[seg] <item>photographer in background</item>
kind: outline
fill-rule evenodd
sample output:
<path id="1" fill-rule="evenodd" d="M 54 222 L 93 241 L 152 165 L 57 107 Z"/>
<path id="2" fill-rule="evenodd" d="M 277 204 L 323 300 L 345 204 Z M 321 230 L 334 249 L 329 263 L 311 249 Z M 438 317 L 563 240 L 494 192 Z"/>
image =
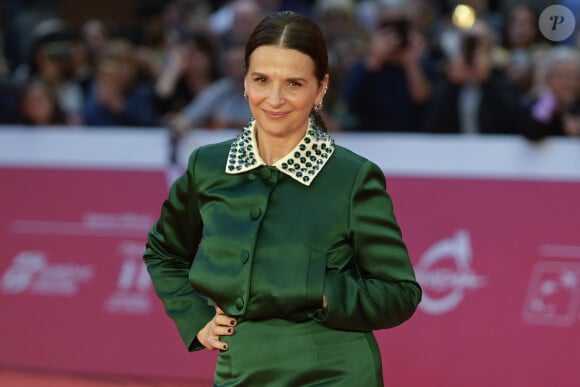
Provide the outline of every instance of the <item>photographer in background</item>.
<path id="1" fill-rule="evenodd" d="M 95 77 L 89 88 L 85 104 L 83 108 L 83 116 L 87 126 L 147 126 L 152 127 L 159 124 L 159 116 L 156 108 L 153 84 L 148 78 L 142 76 L 135 45 L 124 39 L 112 39 L 105 45 L 97 62 Z"/>
<path id="2" fill-rule="evenodd" d="M 33 81 L 39 80 L 49 87 L 56 96 L 58 107 L 65 115 L 65 123 L 69 125 L 77 125 L 82 124 L 81 113 L 84 97 L 83 89 L 79 81 L 75 76 L 74 55 L 73 49 L 78 41 L 78 37 L 73 29 L 60 19 L 46 19 L 36 25 L 32 33 L 29 49 L 28 61 L 20 65 L 14 73 L 13 78 L 17 86 L 23 87 Z"/>
<path id="3" fill-rule="evenodd" d="M 346 76 L 343 86 L 343 97 L 356 121 L 356 130 L 362 131 L 409 132 L 422 132 L 424 114 L 431 97 L 431 86 L 434 76 L 434 67 L 427 55 L 425 39 L 416 30 L 410 21 L 412 9 L 410 3 L 405 1 L 384 0 L 378 4 L 376 26 L 370 34 L 368 53 L 356 63 Z"/>
<path id="4" fill-rule="evenodd" d="M 494 59 L 494 51 L 495 47 L 493 31 L 484 21 L 478 20 L 469 28 L 462 29 L 458 28 L 443 33 L 441 37 L 441 45 L 445 54 L 445 77 L 436 86 L 434 98 L 427 117 L 426 131 L 436 133 L 499 134 L 515 133 L 516 122 L 514 113 L 517 109 L 519 97 L 515 86 L 506 75 L 502 67 L 498 66 Z"/>
<path id="5" fill-rule="evenodd" d="M 549 136 L 580 136 L 580 53 L 576 47 L 562 45 L 553 47 L 540 58 L 535 71 L 536 81 L 531 98 L 524 100 L 524 111 L 518 126 L 521 133 L 530 140 L 540 140 Z"/>

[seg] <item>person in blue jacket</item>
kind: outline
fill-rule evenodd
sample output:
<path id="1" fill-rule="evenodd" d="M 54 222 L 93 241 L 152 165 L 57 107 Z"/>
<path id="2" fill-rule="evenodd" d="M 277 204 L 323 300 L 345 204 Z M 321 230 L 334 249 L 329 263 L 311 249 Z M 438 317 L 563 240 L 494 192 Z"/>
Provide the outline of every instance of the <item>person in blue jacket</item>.
<path id="1" fill-rule="evenodd" d="M 85 124 L 89 126 L 131 126 L 136 127 L 155 126 L 159 125 L 159 114 L 156 107 L 154 90 L 152 82 L 140 78 L 136 51 L 134 45 L 126 40 L 118 39 L 110 42 L 105 46 L 97 64 L 97 72 L 95 78 L 90 85 L 83 108 L 83 119 Z"/>
<path id="2" fill-rule="evenodd" d="M 377 2 L 376 23 L 370 32 L 368 52 L 357 61 L 346 75 L 341 90 L 342 96 L 355 122 L 351 130 L 365 132 L 422 132 L 428 107 L 432 99 L 434 81 L 437 77 L 435 62 L 428 49 L 427 40 L 413 25 L 411 1 Z"/>
<path id="3" fill-rule="evenodd" d="M 173 184 L 161 210 L 160 218 L 151 228 L 144 257 L 156 291 L 190 351 L 205 349 L 219 350 L 213 386 L 383 386 L 383 376 L 380 351 L 372 331 L 397 326 L 412 317 L 421 298 L 421 292 L 385 186 L 385 176 L 376 164 L 336 144 L 327 132 L 319 112 L 329 83 L 327 50 L 321 31 L 310 18 L 286 11 L 269 15 L 257 25 L 246 46 L 244 88 L 253 117 L 234 140 L 199 147 L 191 153 L 187 169 Z"/>

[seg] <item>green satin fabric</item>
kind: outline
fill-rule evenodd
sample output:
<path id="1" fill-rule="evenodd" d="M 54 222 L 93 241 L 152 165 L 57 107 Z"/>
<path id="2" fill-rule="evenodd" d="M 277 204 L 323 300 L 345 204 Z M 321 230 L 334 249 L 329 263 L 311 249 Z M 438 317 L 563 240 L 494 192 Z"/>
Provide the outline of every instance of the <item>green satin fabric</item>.
<path id="1" fill-rule="evenodd" d="M 228 362 L 234 365 L 245 355 L 244 380 L 250 380 L 258 374 L 277 379 L 277 365 L 263 364 L 260 360 L 261 353 L 282 337 L 296 343 L 301 353 L 287 354 L 287 361 L 292 362 L 295 355 L 314 360 L 318 352 L 311 344 L 312 337 L 300 339 L 306 326 L 328 338 L 323 350 L 344 354 L 345 358 L 338 368 L 356 371 L 355 365 L 381 363 L 377 352 L 372 349 L 367 336 L 373 330 L 393 327 L 407 320 L 414 312 L 421 298 L 421 290 L 417 282 L 393 212 L 391 199 L 386 192 L 384 174 L 375 164 L 339 146 L 311 185 L 305 186 L 267 165 L 235 176 L 224 173 L 230 141 L 198 148 L 192 153 L 186 173 L 173 184 L 158 221 L 151 229 L 144 257 L 156 291 L 163 302 L 169 316 L 173 318 L 184 341 L 191 351 L 202 348 L 195 338 L 196 334 L 214 315 L 213 303 L 217 304 L 229 315 L 239 319 L 240 327 L 232 339 L 229 356 L 221 355 L 216 375 L 221 375 Z M 284 321 L 284 329 L 278 333 L 271 329 L 259 330 L 273 321 Z M 311 375 L 314 381 L 323 374 L 310 374 L 306 360 L 303 365 L 304 375 Z M 345 342 L 346 338 L 357 336 L 356 351 Z M 321 309 L 323 293 L 329 302 L 325 313 Z M 260 384 L 291 385 L 280 381 L 270 380 Z M 223 385 L 246 385 L 226 382 L 222 376 Z M 258 327 L 243 332 L 244 326 Z M 340 385 L 335 376 L 332 385 Z M 364 372 L 378 373 L 365 367 Z"/>
<path id="2" fill-rule="evenodd" d="M 331 329 L 313 320 L 301 322 L 292 322 L 282 319 L 269 319 L 260 321 L 244 320 L 236 329 L 236 334 L 230 337 L 224 337 L 223 341 L 229 342 L 230 350 L 221 352 L 218 358 L 214 386 L 246 386 L 275 387 L 282 386 L 305 387 L 312 386 L 321 387 L 325 386 L 334 387 L 383 386 L 382 371 L 379 349 L 372 332 L 354 332 Z"/>

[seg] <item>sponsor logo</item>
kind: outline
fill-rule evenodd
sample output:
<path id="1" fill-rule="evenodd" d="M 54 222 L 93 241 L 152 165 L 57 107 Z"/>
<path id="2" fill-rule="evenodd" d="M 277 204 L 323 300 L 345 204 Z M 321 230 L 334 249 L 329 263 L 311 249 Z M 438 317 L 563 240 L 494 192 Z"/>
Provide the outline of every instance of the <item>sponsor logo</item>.
<path id="1" fill-rule="evenodd" d="M 104 305 L 105 310 L 110 313 L 137 314 L 145 314 L 150 312 L 152 308 L 151 289 L 151 281 L 145 265 L 142 259 L 144 248 L 144 244 L 131 241 L 125 241 L 119 246 L 119 250 L 122 260 L 116 284 L 116 289 L 106 301 Z"/>
<path id="2" fill-rule="evenodd" d="M 535 263 L 532 269 L 522 313 L 523 319 L 527 324 L 553 326 L 572 326 L 580 317 L 580 261 L 574 260 L 568 258 L 580 258 L 580 248 L 576 248 L 576 257 L 568 253 L 573 252 L 574 247 L 564 246 L 544 246 L 542 252 L 547 256 Z"/>
<path id="3" fill-rule="evenodd" d="M 79 291 L 81 285 L 90 281 L 94 276 L 94 270 L 92 266 L 73 263 L 58 263 L 50 262 L 44 251 L 23 251 L 15 256 L 11 264 L 2 276 L 0 283 L 0 290 L 6 294 L 21 294 L 26 293 L 56 296 L 75 296 Z"/>
<path id="4" fill-rule="evenodd" d="M 11 225 L 12 232 L 19 234 L 35 235 L 84 236 L 99 236 L 121 238 L 141 237 L 145 233 L 146 233 L 154 222 L 154 218 L 150 215 L 130 212 L 124 213 L 103 213 L 89 212 L 84 214 L 80 220 L 73 220 L 69 221 L 59 220 L 19 219 L 13 221 Z"/>
<path id="5" fill-rule="evenodd" d="M 451 237 L 436 242 L 424 253 L 416 267 L 417 278 L 423 289 L 423 299 L 419 306 L 425 313 L 437 315 L 449 312 L 456 308 L 462 302 L 468 291 L 484 286 L 486 282 L 485 278 L 475 273 L 471 267 L 473 258 L 469 234 L 466 230 L 459 230 Z"/>

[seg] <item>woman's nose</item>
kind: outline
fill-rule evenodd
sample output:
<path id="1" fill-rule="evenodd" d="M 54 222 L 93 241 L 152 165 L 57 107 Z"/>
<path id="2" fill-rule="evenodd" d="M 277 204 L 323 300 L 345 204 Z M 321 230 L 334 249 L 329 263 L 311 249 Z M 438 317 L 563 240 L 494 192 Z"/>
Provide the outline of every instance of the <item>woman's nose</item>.
<path id="1" fill-rule="evenodd" d="M 281 87 L 277 86 L 273 86 L 270 90 L 270 92 L 268 98 L 269 103 L 273 105 L 274 106 L 282 104 L 284 100 L 282 93 Z"/>

